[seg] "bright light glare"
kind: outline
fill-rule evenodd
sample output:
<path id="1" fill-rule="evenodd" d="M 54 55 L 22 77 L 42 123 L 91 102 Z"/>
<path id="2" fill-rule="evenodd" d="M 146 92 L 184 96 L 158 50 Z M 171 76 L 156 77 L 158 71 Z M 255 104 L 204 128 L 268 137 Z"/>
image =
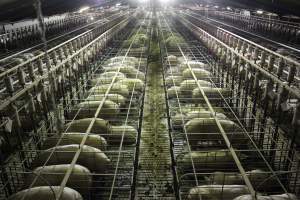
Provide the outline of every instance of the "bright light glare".
<path id="1" fill-rule="evenodd" d="M 228 10 L 232 10 L 231 9 L 229 6 L 225 8 Z"/>
<path id="2" fill-rule="evenodd" d="M 121 5 L 121 3 L 117 3 L 116 6 L 117 7 Z"/>
<path id="3" fill-rule="evenodd" d="M 158 0 L 163 4 L 169 4 L 173 2 L 173 0 Z"/>
<path id="4" fill-rule="evenodd" d="M 256 13 L 259 14 L 263 14 L 263 10 L 257 10 Z"/>
<path id="5" fill-rule="evenodd" d="M 86 6 L 87 7 L 82 7 L 79 11 L 79 13 L 81 13 L 90 9 L 90 7 Z"/>
<path id="6" fill-rule="evenodd" d="M 90 18 L 93 22 L 94 18 L 94 17 L 90 17 Z"/>
<path id="7" fill-rule="evenodd" d="M 218 9 L 220 7 L 218 6 L 214 6 L 214 8 Z"/>

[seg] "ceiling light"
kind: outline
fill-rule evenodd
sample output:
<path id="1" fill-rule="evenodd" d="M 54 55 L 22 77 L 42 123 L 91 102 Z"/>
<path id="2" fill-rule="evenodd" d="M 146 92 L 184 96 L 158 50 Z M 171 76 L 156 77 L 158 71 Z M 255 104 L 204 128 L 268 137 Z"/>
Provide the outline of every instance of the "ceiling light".
<path id="1" fill-rule="evenodd" d="M 79 11 L 79 13 L 81 13 L 90 9 L 90 7 L 86 6 L 87 7 L 82 7 Z"/>
<path id="2" fill-rule="evenodd" d="M 256 13 L 259 14 L 263 14 L 263 10 L 257 10 Z"/>
<path id="3" fill-rule="evenodd" d="M 168 4 L 172 2 L 172 0 L 159 0 L 160 2 L 164 4 Z"/>

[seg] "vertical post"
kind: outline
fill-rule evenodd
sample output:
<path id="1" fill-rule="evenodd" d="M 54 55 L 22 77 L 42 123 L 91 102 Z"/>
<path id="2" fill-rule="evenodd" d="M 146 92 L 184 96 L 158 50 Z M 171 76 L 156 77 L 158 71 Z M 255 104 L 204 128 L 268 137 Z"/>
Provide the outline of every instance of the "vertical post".
<path id="1" fill-rule="evenodd" d="M 47 54 L 47 46 L 46 33 L 46 29 L 44 19 L 42 12 L 42 5 L 41 0 L 35 0 L 34 3 L 34 7 L 36 11 L 37 15 L 38 23 L 38 27 L 40 32 L 41 40 L 42 40 L 45 53 Z"/>

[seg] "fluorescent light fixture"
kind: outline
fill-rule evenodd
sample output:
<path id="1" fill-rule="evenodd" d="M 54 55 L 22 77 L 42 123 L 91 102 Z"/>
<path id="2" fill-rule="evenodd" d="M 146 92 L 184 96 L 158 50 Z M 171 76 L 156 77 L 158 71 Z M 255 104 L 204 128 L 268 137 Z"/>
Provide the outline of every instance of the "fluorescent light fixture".
<path id="1" fill-rule="evenodd" d="M 159 0 L 160 2 L 161 3 L 167 5 L 168 4 L 172 4 L 173 2 L 173 0 Z"/>
<path id="2" fill-rule="evenodd" d="M 256 13 L 259 14 L 263 14 L 264 11 L 262 10 L 257 10 Z"/>
<path id="3" fill-rule="evenodd" d="M 90 7 L 86 6 L 87 7 L 82 7 L 79 11 L 79 13 L 81 13 L 90 9 Z"/>

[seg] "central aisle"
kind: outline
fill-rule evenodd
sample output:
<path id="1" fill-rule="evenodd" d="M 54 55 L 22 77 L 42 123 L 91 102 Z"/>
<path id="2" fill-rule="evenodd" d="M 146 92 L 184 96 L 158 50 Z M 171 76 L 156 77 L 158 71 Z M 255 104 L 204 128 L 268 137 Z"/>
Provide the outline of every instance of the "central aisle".
<path id="1" fill-rule="evenodd" d="M 168 129 L 167 119 L 166 115 L 167 111 L 163 80 L 162 68 L 160 60 L 160 54 L 158 44 L 155 35 L 152 39 L 150 49 L 150 56 L 148 66 L 147 80 L 145 92 L 144 106 L 143 121 L 141 133 L 140 151 L 139 158 L 139 167 L 137 176 L 136 195 L 136 199 L 175 199 L 173 187 L 173 177 L 171 165 L 172 165 L 170 149 L 170 143 Z"/>

